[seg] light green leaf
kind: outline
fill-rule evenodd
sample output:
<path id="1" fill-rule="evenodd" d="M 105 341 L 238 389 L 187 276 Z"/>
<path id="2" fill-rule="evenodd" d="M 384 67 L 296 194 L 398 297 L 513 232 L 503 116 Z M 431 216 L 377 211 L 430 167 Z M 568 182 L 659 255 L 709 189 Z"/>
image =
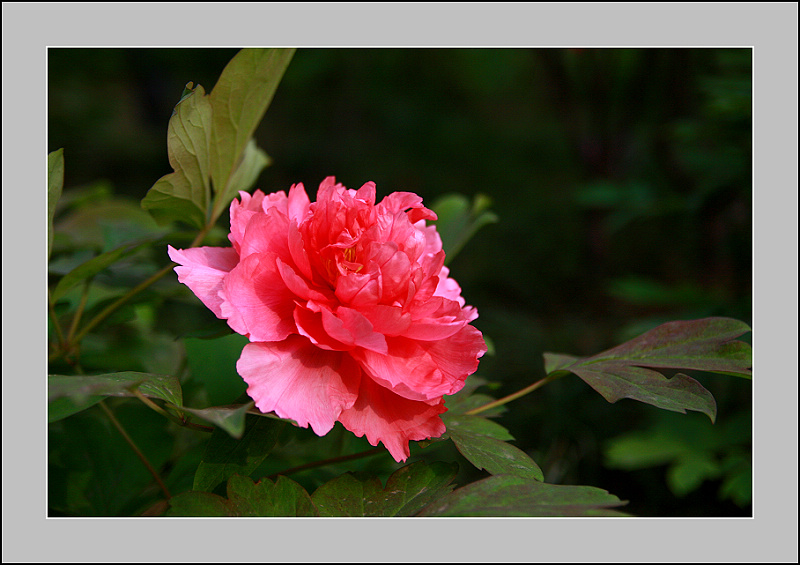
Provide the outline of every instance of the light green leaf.
<path id="1" fill-rule="evenodd" d="M 609 445 L 605 452 L 605 466 L 612 469 L 623 469 L 629 471 L 667 464 L 683 455 L 691 452 L 691 447 L 686 445 L 680 438 L 655 432 L 651 430 L 644 430 L 616 437 L 609 441 Z"/>
<path id="2" fill-rule="evenodd" d="M 669 379 L 650 368 L 666 368 L 707 371 L 749 378 L 751 374 L 751 348 L 749 344 L 734 339 L 751 330 L 741 321 L 726 318 L 707 318 L 699 320 L 670 322 L 661 325 L 626 343 L 591 357 L 581 358 L 560 354 L 545 353 L 545 369 L 550 376 L 563 372 L 571 372 L 577 375 L 611 403 L 623 398 L 630 398 L 665 409 L 683 413 L 688 409 L 705 413 L 714 422 L 716 415 L 716 404 L 712 395 L 695 379 L 680 373 Z"/>
<path id="3" fill-rule="evenodd" d="M 243 157 L 230 179 L 229 182 L 228 198 L 226 204 L 237 195 L 239 191 L 249 191 L 253 186 L 261 172 L 265 167 L 271 164 L 271 160 L 265 152 L 256 145 L 255 140 L 251 138 L 245 148 Z M 223 202 L 227 199 L 223 198 L 219 201 Z"/>
<path id="4" fill-rule="evenodd" d="M 425 508 L 419 515 L 434 517 L 454 517 L 461 516 L 484 517 L 505 517 L 516 516 L 539 517 L 606 516 L 624 516 L 625 514 L 613 509 L 626 504 L 615 496 L 595 487 L 546 484 L 538 481 L 512 475 L 495 475 L 460 488 L 444 496 Z"/>
<path id="5" fill-rule="evenodd" d="M 211 147 L 211 176 L 216 196 L 212 216 L 216 217 L 235 196 L 238 189 L 236 176 L 246 148 L 269 105 L 286 68 L 294 53 L 295 49 L 242 49 L 226 66 L 209 97 L 213 112 L 213 135 Z M 251 165 L 244 168 L 253 171 Z"/>
<path id="6" fill-rule="evenodd" d="M 176 106 L 168 126 L 168 158 L 174 172 L 166 175 L 157 181 L 142 201 L 142 206 L 150 212 L 160 225 L 179 219 L 197 228 L 202 228 L 206 222 L 206 215 L 210 201 L 210 183 L 209 146 L 212 139 L 212 106 L 202 86 L 198 85 L 190 94 L 185 95 Z"/>
<path id="7" fill-rule="evenodd" d="M 178 407 L 182 406 L 182 391 L 177 377 L 135 372 L 122 372 L 90 376 L 48 375 L 49 422 L 53 422 L 85 409 L 106 397 L 114 396 L 131 397 L 135 396 L 133 391 L 137 390 L 145 396 L 160 399 Z"/>
<path id="8" fill-rule="evenodd" d="M 447 427 L 447 432 L 461 454 L 476 467 L 494 475 L 511 474 L 540 481 L 545 480 L 542 471 L 532 458 L 518 448 L 504 441 L 515 439 L 503 426 L 479 416 L 460 415 L 450 416 L 446 413 L 442 417 Z"/>
<path id="9" fill-rule="evenodd" d="M 63 148 L 53 152 L 48 155 L 48 259 L 52 250 L 53 236 L 53 221 L 57 204 L 63 190 L 64 172 L 64 165 Z"/>
<path id="10" fill-rule="evenodd" d="M 219 427 L 232 437 L 238 439 L 242 437 L 245 429 L 245 417 L 247 413 L 252 407 L 253 402 L 243 405 L 219 406 L 203 409 L 197 409 L 184 407 L 181 409 Z"/>
<path id="11" fill-rule="evenodd" d="M 277 443 L 278 437 L 285 424 L 281 421 L 257 416 L 251 416 L 241 439 L 232 438 L 227 432 L 220 429 L 215 430 L 210 438 L 195 475 L 193 486 L 194 491 L 211 491 L 218 485 L 236 474 L 247 475 L 254 471 L 269 454 Z"/>
<path id="12" fill-rule="evenodd" d="M 695 490 L 706 480 L 715 479 L 720 476 L 720 467 L 711 453 L 694 453 L 679 460 L 667 470 L 667 482 L 671 491 L 677 496 L 681 497 Z"/>
<path id="13" fill-rule="evenodd" d="M 499 218 L 493 213 L 486 210 L 492 202 L 487 196 L 481 194 L 476 195 L 471 205 L 469 201 L 465 196 L 458 194 L 444 196 L 436 201 L 431 207 L 438 216 L 436 223 L 437 230 L 442 240 L 446 258 L 445 263 L 448 264 L 456 255 L 471 237 L 482 227 L 488 224 L 497 222 Z"/>
<path id="14" fill-rule="evenodd" d="M 383 487 L 379 478 L 352 473 L 347 473 L 319 487 L 312 495 L 312 500 L 322 516 L 354 517 L 379 516 L 409 516 L 414 514 L 434 499 L 452 490 L 450 485 L 457 472 L 457 465 L 436 462 L 429 465 L 421 461 L 406 466 L 394 472 Z"/>

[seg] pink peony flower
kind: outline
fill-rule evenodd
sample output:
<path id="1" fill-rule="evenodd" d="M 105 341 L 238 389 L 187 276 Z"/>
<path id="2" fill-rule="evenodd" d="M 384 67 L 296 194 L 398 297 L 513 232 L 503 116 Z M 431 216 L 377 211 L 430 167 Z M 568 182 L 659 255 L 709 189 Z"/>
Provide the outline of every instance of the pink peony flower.
<path id="1" fill-rule="evenodd" d="M 475 308 L 466 306 L 459 287 L 443 264 L 442 242 L 434 226 L 426 226 L 425 220 L 437 219 L 414 193 L 396 192 L 376 204 L 375 183 L 369 182 L 356 191 L 340 185 L 330 176 L 321 183 L 315 204 L 310 202 L 302 184 L 293 185 L 289 192 L 242 194 L 230 207 L 232 247 L 168 248 L 179 281 L 187 285 L 216 316 L 226 320 L 233 330 L 250 338 L 237 364 L 237 371 L 249 385 L 247 391 L 262 412 L 273 412 L 323 436 L 338 422 L 360 437 L 365 435 L 372 446 L 381 441 L 398 462 L 409 457 L 409 441 L 438 437 L 446 430 L 439 415 L 446 411 L 443 396 L 459 391 L 487 349 L 481 333 L 469 323 L 478 317 Z"/>

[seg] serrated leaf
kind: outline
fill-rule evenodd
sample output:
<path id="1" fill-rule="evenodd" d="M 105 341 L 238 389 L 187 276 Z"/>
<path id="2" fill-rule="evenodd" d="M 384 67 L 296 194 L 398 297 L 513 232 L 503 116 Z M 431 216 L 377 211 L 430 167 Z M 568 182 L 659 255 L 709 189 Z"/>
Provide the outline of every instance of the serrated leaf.
<path id="1" fill-rule="evenodd" d="M 450 491 L 450 485 L 457 472 L 457 465 L 438 462 L 429 465 L 421 461 L 406 466 L 394 472 L 383 487 L 378 477 L 365 477 L 359 474 L 347 473 L 320 486 L 312 495 L 312 500 L 322 516 L 334 517 L 349 516 L 409 516 L 414 514 L 434 499 Z"/>
<path id="2" fill-rule="evenodd" d="M 167 512 L 166 516 L 203 517 L 294 517 L 299 516 L 312 517 L 318 514 L 308 494 L 302 486 L 288 478 L 281 476 L 273 483 L 267 478 L 255 483 L 249 478 L 234 474 L 228 481 L 227 488 L 228 499 L 206 492 L 189 491 L 170 498 L 170 508 Z"/>
<path id="3" fill-rule="evenodd" d="M 477 468 L 483 469 L 494 475 L 510 474 L 540 481 L 545 480 L 542 471 L 532 458 L 518 448 L 504 441 L 515 439 L 503 426 L 479 416 L 449 416 L 445 414 L 441 417 L 445 422 L 448 434 L 460 453 Z"/>
<path id="4" fill-rule="evenodd" d="M 226 66 L 209 97 L 213 111 L 213 141 L 211 147 L 211 176 L 215 193 L 214 215 L 218 214 L 236 195 L 235 173 L 240 167 L 246 147 L 267 110 L 285 70 L 294 54 L 295 49 L 242 49 Z"/>
<path id="5" fill-rule="evenodd" d="M 273 517 L 318 516 L 318 511 L 314 506 L 310 496 L 302 486 L 288 478 L 280 475 L 274 483 L 265 478 L 255 484 L 250 478 L 234 474 L 228 481 L 228 494 L 229 504 L 236 516 Z"/>
<path id="6" fill-rule="evenodd" d="M 257 416 L 251 416 L 241 438 L 237 440 L 221 429 L 215 430 L 209 440 L 194 477 L 193 490 L 200 491 L 211 491 L 218 485 L 236 474 L 248 475 L 256 469 L 270 453 L 276 444 L 280 433 L 286 422 Z"/>
<path id="7" fill-rule="evenodd" d="M 512 475 L 496 475 L 464 486 L 444 496 L 421 511 L 420 516 L 456 517 L 461 516 L 484 517 L 499 517 L 522 516 L 532 517 L 583 516 L 625 516 L 622 512 L 613 509 L 627 503 L 599 488 L 583 486 L 555 485 Z"/>
<path id="8" fill-rule="evenodd" d="M 116 249 L 97 256 L 83 263 L 71 271 L 61 278 L 52 293 L 52 302 L 56 302 L 75 286 L 99 273 L 111 265 L 124 258 L 151 244 L 152 240 L 139 243 L 127 244 Z"/>
<path id="9" fill-rule="evenodd" d="M 202 228 L 206 222 L 206 215 L 210 201 L 210 183 L 209 147 L 212 137 L 212 105 L 202 86 L 197 85 L 190 94 L 184 96 L 176 106 L 168 126 L 168 155 L 173 171 L 160 179 L 153 185 L 141 203 L 142 207 L 148 210 L 160 225 L 178 220 L 183 221 L 197 228 Z"/>
<path id="10" fill-rule="evenodd" d="M 51 254 L 54 233 L 53 230 L 53 221 L 57 205 L 62 193 L 64 177 L 64 165 L 63 148 L 53 152 L 48 155 L 48 260 Z"/>
<path id="11" fill-rule="evenodd" d="M 665 368 L 708 371 L 750 378 L 751 348 L 749 344 L 734 339 L 751 330 L 741 321 L 725 318 L 706 318 L 700 320 L 671 322 L 661 325 L 626 343 L 591 357 L 581 358 L 560 354 L 545 353 L 545 366 L 549 376 L 564 371 L 573 372 L 612 403 L 622 398 L 630 398 L 665 409 L 683 413 L 688 409 L 705 413 L 713 422 L 716 416 L 716 404 L 712 395 L 693 378 L 680 373 L 669 379 L 651 368 Z"/>
<path id="12" fill-rule="evenodd" d="M 229 517 L 234 515 L 226 499 L 220 496 L 211 493 L 190 491 L 176 495 L 170 498 L 169 503 L 170 507 L 165 514 L 165 516 L 181 517 Z"/>
<path id="13" fill-rule="evenodd" d="M 448 264 L 456 255 L 471 237 L 482 227 L 488 224 L 497 222 L 498 218 L 495 214 L 486 210 L 490 206 L 491 202 L 487 196 L 481 194 L 476 195 L 471 205 L 466 196 L 458 194 L 444 196 L 436 201 L 431 207 L 437 215 L 436 228 L 441 238 L 446 256 L 445 264 Z"/>
<path id="14" fill-rule="evenodd" d="M 172 376 L 133 372 L 122 372 L 90 376 L 48 375 L 49 422 L 53 422 L 87 408 L 105 397 L 114 396 L 131 397 L 135 396 L 133 391 L 137 390 L 145 396 L 160 399 L 180 408 L 182 404 L 182 392 L 178 378 Z"/>

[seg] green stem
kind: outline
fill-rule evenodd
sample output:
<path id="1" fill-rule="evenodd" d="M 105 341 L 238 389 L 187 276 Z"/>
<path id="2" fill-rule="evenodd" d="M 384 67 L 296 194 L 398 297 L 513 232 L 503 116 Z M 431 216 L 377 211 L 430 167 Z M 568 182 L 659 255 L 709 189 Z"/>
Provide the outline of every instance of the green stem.
<path id="1" fill-rule="evenodd" d="M 74 343 L 74 336 L 86 305 L 88 297 L 91 279 L 90 279 L 85 282 L 83 292 L 77 309 L 72 321 L 67 337 L 66 343 Z"/>
<path id="2" fill-rule="evenodd" d="M 475 415 L 493 408 L 504 405 L 523 396 L 560 377 L 561 375 L 554 374 L 546 377 L 516 392 L 494 401 L 466 412 L 465 415 Z"/>
<path id="3" fill-rule="evenodd" d="M 373 449 L 349 455 L 321 460 L 294 467 L 268 476 L 266 477 L 272 480 L 283 474 L 284 476 L 308 469 L 354 460 L 386 452 L 385 447 L 377 447 Z"/>
<path id="4" fill-rule="evenodd" d="M 171 263 L 166 266 L 150 277 L 136 286 L 123 296 L 108 306 L 99 313 L 85 326 L 81 330 L 74 338 L 74 342 L 80 342 L 83 337 L 134 296 L 147 288 L 159 280 L 173 269 L 174 264 Z M 199 233 L 189 247 L 194 247 L 202 241 L 213 226 L 213 224 L 207 224 Z"/>
<path id="5" fill-rule="evenodd" d="M 48 287 L 48 307 L 49 313 L 57 338 L 60 350 L 64 350 L 65 344 L 64 336 L 56 315 L 53 303 L 51 297 L 50 289 Z"/>
<path id="6" fill-rule="evenodd" d="M 160 407 L 154 402 L 145 396 L 136 388 L 133 392 L 146 406 L 180 426 L 210 433 L 214 431 L 214 428 L 193 423 L 185 419 L 179 407 L 169 403 L 169 405 L 181 414 L 179 418 Z"/>
<path id="7" fill-rule="evenodd" d="M 152 466 L 146 457 L 141 451 L 105 403 L 105 401 L 100 401 L 99 404 L 115 427 L 133 450 L 154 478 L 167 499 L 171 498 L 170 492 L 158 474 Z"/>
<path id="8" fill-rule="evenodd" d="M 77 334 L 74 338 L 75 342 L 80 342 L 86 334 L 92 330 L 109 316 L 137 294 L 143 290 L 150 286 L 172 270 L 173 265 L 169 264 L 153 275 L 133 288 L 127 293 L 108 306 L 99 313 L 85 326 Z"/>

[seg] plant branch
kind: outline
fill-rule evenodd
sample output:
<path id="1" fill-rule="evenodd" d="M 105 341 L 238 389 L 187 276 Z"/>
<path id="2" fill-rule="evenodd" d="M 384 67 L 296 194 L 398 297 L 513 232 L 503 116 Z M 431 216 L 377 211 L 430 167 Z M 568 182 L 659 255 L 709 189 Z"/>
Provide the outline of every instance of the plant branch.
<path id="1" fill-rule="evenodd" d="M 87 302 L 90 286 L 91 279 L 88 279 L 85 283 L 79 304 L 75 314 L 73 317 L 69 331 L 67 335 L 66 343 L 73 343 L 73 339 Z"/>
<path id="2" fill-rule="evenodd" d="M 99 404 L 106 414 L 112 423 L 123 437 L 139 458 L 156 481 L 167 499 L 171 498 L 171 494 L 161 478 L 141 451 L 105 403 L 106 402 L 101 400 Z"/>
<path id="3" fill-rule="evenodd" d="M 81 330 L 74 339 L 77 343 L 88 333 L 119 308 L 137 294 L 150 286 L 159 280 L 173 269 L 174 264 L 170 263 L 149 278 L 143 281 L 117 300 L 108 306 L 99 313 L 85 326 Z M 189 247 L 194 247 L 202 241 L 213 226 L 210 222 L 197 235 Z"/>
<path id="4" fill-rule="evenodd" d="M 373 449 L 349 455 L 321 460 L 309 463 L 295 467 L 267 476 L 267 478 L 273 480 L 280 475 L 284 475 L 284 476 L 308 469 L 349 461 L 358 459 L 386 452 L 386 449 L 382 447 L 377 447 Z"/>
<path id="5" fill-rule="evenodd" d="M 542 379 L 518 391 L 500 399 L 491 402 L 484 405 L 465 412 L 465 415 L 473 415 L 504 405 L 525 395 L 558 378 L 563 375 L 553 374 Z"/>
<path id="6" fill-rule="evenodd" d="M 65 344 L 64 336 L 56 315 L 53 303 L 51 297 L 50 289 L 48 287 L 48 309 L 51 320 L 56 334 L 60 349 L 63 351 Z"/>

